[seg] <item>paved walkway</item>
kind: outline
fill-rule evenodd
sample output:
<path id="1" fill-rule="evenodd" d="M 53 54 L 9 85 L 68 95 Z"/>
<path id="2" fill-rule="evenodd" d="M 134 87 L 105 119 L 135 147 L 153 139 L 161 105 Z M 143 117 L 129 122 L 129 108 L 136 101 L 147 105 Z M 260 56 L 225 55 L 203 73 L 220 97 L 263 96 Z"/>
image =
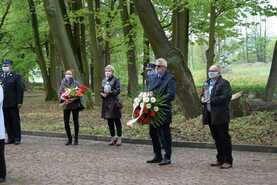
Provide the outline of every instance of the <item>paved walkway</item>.
<path id="1" fill-rule="evenodd" d="M 6 153 L 8 173 L 6 185 L 183 185 L 277 185 L 277 154 L 241 152 L 234 152 L 234 168 L 229 170 L 221 170 L 217 168 L 208 167 L 209 162 L 213 161 L 215 154 L 215 150 L 206 149 L 174 148 L 173 153 L 173 165 L 161 167 L 157 165 L 150 165 L 145 163 L 145 160 L 152 158 L 152 150 L 151 146 L 125 144 L 120 147 L 112 146 L 108 146 L 107 143 L 81 140 L 79 146 L 64 146 L 64 139 L 53 138 L 24 136 L 24 144 L 17 146 L 9 144 L 6 148 Z"/>

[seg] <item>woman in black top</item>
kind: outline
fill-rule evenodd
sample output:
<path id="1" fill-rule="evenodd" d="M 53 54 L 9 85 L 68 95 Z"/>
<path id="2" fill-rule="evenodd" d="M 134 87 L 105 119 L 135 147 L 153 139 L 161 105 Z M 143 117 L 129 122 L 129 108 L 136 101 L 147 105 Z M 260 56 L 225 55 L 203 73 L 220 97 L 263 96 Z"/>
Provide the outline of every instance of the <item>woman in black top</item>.
<path id="1" fill-rule="evenodd" d="M 111 141 L 110 141 L 109 145 L 115 145 L 120 146 L 122 142 L 121 139 L 122 134 L 121 115 L 121 110 L 122 106 L 119 100 L 120 88 L 120 82 L 118 78 L 117 78 L 113 75 L 114 69 L 111 65 L 109 65 L 105 67 L 105 79 L 103 79 L 102 83 L 101 96 L 103 100 L 102 105 L 102 118 L 106 119 L 108 122 L 109 129 L 111 137 Z M 115 130 L 115 126 L 116 128 L 117 137 L 116 138 Z"/>
<path id="2" fill-rule="evenodd" d="M 68 141 L 64 144 L 67 145 L 71 145 L 72 143 L 72 138 L 71 131 L 69 123 L 70 118 L 70 114 L 72 111 L 73 118 L 75 135 L 74 140 L 74 145 L 78 145 L 79 122 L 79 113 L 81 109 L 83 109 L 80 98 L 76 98 L 69 100 L 70 101 L 64 99 L 61 95 L 64 93 L 66 88 L 74 88 L 79 87 L 80 83 L 76 80 L 73 77 L 73 73 L 71 70 L 67 70 L 65 74 L 65 78 L 62 80 L 61 85 L 59 91 L 60 102 L 63 103 L 64 103 L 64 111 L 63 109 L 64 117 L 64 123 L 65 129 L 68 139 Z"/>

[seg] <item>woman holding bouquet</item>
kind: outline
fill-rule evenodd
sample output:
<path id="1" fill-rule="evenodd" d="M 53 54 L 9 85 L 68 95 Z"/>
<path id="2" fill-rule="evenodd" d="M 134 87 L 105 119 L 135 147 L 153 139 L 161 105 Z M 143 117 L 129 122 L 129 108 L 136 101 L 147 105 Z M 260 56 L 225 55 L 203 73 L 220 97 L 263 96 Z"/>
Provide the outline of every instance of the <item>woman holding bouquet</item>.
<path id="1" fill-rule="evenodd" d="M 121 114 L 121 110 L 122 106 L 119 100 L 120 88 L 120 81 L 113 75 L 114 71 L 114 70 L 113 66 L 109 65 L 105 67 L 105 79 L 103 79 L 102 84 L 102 88 L 100 93 L 103 100 L 102 103 L 102 118 L 106 119 L 108 122 L 109 129 L 111 137 L 111 142 L 110 140 L 109 145 L 113 145 L 120 146 L 122 142 L 121 139 L 122 133 Z M 115 126 L 116 128 L 117 137 L 116 138 L 115 130 Z"/>
<path id="2" fill-rule="evenodd" d="M 70 94 L 70 91 L 74 91 L 80 87 L 80 83 L 76 80 L 73 77 L 73 73 L 70 69 L 65 72 L 65 76 L 61 83 L 59 91 L 60 102 L 62 103 L 64 108 L 63 112 L 64 118 L 64 123 L 65 129 L 68 139 L 68 141 L 64 144 L 67 145 L 71 145 L 72 143 L 72 138 L 70 126 L 69 122 L 70 120 L 70 115 L 72 112 L 73 118 L 75 135 L 74 140 L 74 145 L 78 145 L 79 122 L 79 111 L 83 109 L 81 102 L 80 96 L 76 96 L 72 98 L 69 94 Z"/>

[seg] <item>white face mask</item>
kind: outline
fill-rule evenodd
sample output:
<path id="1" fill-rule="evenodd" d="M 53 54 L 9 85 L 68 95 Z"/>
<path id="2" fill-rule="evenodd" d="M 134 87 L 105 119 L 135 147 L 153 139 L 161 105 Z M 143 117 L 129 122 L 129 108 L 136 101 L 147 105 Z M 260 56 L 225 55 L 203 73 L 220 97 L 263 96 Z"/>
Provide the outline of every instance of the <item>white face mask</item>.
<path id="1" fill-rule="evenodd" d="M 211 79 L 215 78 L 219 76 L 219 72 L 208 72 L 208 75 L 210 79 Z"/>
<path id="2" fill-rule="evenodd" d="M 66 79 L 70 79 L 74 77 L 73 76 L 68 74 L 66 74 L 65 77 Z"/>
<path id="3" fill-rule="evenodd" d="M 10 70 L 10 68 L 6 66 L 5 66 L 3 67 L 2 68 L 3 72 L 9 72 Z"/>
<path id="4" fill-rule="evenodd" d="M 105 76 L 106 78 L 110 78 L 112 76 L 112 72 L 107 72 L 109 71 L 105 72 Z"/>

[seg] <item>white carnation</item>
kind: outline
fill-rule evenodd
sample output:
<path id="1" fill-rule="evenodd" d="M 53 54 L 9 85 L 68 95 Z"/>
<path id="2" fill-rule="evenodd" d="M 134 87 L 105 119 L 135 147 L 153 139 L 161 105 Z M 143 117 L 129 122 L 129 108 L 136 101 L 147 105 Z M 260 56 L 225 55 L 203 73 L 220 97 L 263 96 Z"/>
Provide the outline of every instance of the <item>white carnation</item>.
<path id="1" fill-rule="evenodd" d="M 150 100 L 149 97 L 145 97 L 144 99 L 143 97 L 143 101 L 146 103 L 149 103 Z"/>
<path id="2" fill-rule="evenodd" d="M 155 106 L 154 109 L 155 112 L 158 112 L 159 111 L 159 107 Z"/>
<path id="3" fill-rule="evenodd" d="M 155 97 L 151 97 L 151 103 L 155 103 L 156 102 L 156 98 Z"/>
<path id="4" fill-rule="evenodd" d="M 149 102 L 147 105 L 146 103 L 146 108 L 149 109 L 151 108 L 151 104 Z"/>

